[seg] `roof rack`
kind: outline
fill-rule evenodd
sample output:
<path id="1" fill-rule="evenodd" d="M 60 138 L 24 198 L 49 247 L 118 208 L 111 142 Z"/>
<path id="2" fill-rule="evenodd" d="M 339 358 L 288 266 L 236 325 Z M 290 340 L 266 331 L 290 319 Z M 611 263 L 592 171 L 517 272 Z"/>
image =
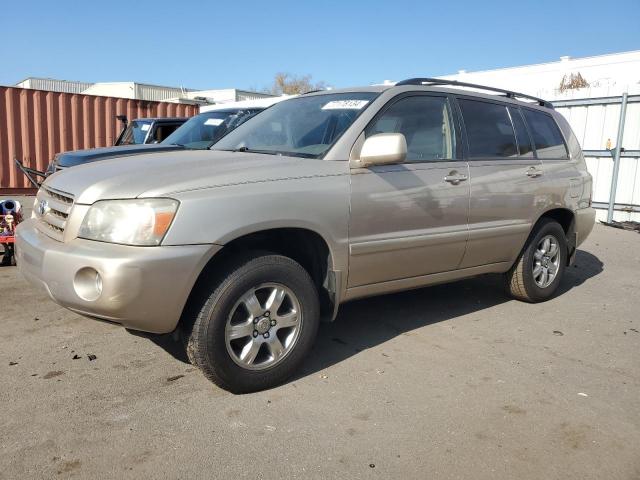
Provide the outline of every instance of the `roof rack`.
<path id="1" fill-rule="evenodd" d="M 395 83 L 396 86 L 407 85 L 423 85 L 427 84 L 432 85 L 446 85 L 462 87 L 466 87 L 502 93 L 509 98 L 523 98 L 535 101 L 537 103 L 541 106 L 549 108 L 553 108 L 553 105 L 549 102 L 543 99 L 529 95 L 499 88 L 486 86 L 470 83 L 462 82 L 454 80 L 450 80 L 433 78 L 412 78 Z"/>

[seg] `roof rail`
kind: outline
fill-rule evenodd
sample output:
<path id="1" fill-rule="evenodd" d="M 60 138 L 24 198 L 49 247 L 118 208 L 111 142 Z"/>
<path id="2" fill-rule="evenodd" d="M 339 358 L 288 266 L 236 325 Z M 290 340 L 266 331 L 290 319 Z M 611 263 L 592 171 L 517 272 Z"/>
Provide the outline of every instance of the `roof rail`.
<path id="1" fill-rule="evenodd" d="M 549 102 L 543 99 L 529 95 L 499 88 L 457 81 L 458 80 L 451 80 L 432 78 L 412 78 L 395 83 L 396 86 L 407 85 L 446 85 L 473 88 L 501 93 L 510 98 L 523 98 L 535 101 L 537 103 L 541 106 L 553 109 L 553 105 Z"/>

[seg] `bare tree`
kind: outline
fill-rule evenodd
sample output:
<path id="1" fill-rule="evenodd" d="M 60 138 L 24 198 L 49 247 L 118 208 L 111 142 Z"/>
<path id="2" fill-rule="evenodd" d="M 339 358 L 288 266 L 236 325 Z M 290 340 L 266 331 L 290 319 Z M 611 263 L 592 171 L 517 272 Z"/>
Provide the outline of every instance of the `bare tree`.
<path id="1" fill-rule="evenodd" d="M 572 73 L 568 75 L 563 75 L 559 88 L 559 92 L 564 92 L 568 90 L 584 88 L 590 86 L 589 82 L 578 72 L 577 74 Z"/>
<path id="2" fill-rule="evenodd" d="M 291 95 L 300 94 L 315 90 L 321 90 L 327 87 L 326 83 L 322 81 L 313 83 L 311 75 L 305 75 L 301 76 L 293 75 L 289 73 L 280 72 L 275 75 L 272 87 L 268 89 L 269 93 L 276 95 Z"/>

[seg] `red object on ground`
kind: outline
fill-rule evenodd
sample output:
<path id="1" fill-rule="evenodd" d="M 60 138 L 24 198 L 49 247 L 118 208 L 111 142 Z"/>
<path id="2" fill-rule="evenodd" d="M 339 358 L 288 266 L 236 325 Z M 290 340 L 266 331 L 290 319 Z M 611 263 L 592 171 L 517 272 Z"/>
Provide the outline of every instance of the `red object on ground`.
<path id="1" fill-rule="evenodd" d="M 0 245 L 2 245 L 4 251 L 0 259 L 0 265 L 15 265 L 15 231 L 16 227 L 22 220 L 22 216 L 20 210 L 7 215 L 0 214 Z M 6 217 L 10 215 L 12 217 L 10 222 L 6 222 Z M 2 233 L 7 233 L 7 228 L 10 235 L 2 235 Z"/>

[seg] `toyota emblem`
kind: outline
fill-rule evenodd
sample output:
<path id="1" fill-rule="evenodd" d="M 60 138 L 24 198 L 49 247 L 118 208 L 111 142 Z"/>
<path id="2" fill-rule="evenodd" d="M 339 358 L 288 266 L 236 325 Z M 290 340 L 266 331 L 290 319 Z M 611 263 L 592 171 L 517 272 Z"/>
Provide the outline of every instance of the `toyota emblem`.
<path id="1" fill-rule="evenodd" d="M 50 208 L 48 203 L 47 200 L 43 199 L 42 201 L 41 199 L 37 207 L 37 211 L 40 216 L 43 216 L 50 211 Z"/>

